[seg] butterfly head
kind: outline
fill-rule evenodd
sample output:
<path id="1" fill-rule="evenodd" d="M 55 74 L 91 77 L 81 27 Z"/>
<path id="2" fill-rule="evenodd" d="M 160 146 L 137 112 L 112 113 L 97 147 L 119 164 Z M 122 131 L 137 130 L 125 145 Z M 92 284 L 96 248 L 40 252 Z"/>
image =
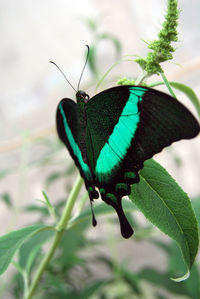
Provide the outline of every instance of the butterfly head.
<path id="1" fill-rule="evenodd" d="M 78 103 L 82 102 L 83 103 L 87 103 L 89 99 L 89 95 L 84 91 L 80 90 L 76 93 L 77 104 Z"/>

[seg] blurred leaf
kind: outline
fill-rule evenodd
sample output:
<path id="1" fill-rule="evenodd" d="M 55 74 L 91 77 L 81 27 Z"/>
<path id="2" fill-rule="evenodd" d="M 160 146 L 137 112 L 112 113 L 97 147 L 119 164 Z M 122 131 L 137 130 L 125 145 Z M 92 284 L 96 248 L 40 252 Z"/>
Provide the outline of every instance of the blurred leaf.
<path id="1" fill-rule="evenodd" d="M 148 219 L 162 231 L 176 241 L 181 249 L 186 264 L 189 270 L 190 269 L 194 261 L 198 248 L 198 231 L 197 222 L 189 199 L 186 193 L 182 190 L 171 176 L 167 172 L 163 167 L 151 159 L 144 163 L 144 167 L 140 172 L 140 183 L 132 185 L 132 191 L 130 197 L 133 201 L 143 213 L 147 219 Z"/>
<path id="2" fill-rule="evenodd" d="M 52 184 L 63 178 L 65 178 L 69 176 L 73 173 L 74 173 L 75 169 L 76 169 L 74 163 L 70 163 L 66 169 L 59 171 L 52 172 L 45 180 L 45 184 L 47 188 Z"/>
<path id="3" fill-rule="evenodd" d="M 182 255 L 176 243 L 176 242 L 171 241 L 169 245 L 168 243 L 169 252 L 168 250 L 168 270 L 170 277 L 175 276 L 173 275 L 178 276 L 186 270 L 186 266 L 183 260 Z"/>
<path id="4" fill-rule="evenodd" d="M 6 204 L 8 208 L 9 208 L 13 207 L 12 200 L 10 194 L 7 192 L 3 193 L 2 192 L 1 197 L 2 201 Z"/>
<path id="5" fill-rule="evenodd" d="M 0 237 L 0 274 L 4 273 L 8 267 L 11 262 L 13 257 L 16 252 L 21 246 L 26 239 L 39 232 L 43 230 L 49 229 L 49 227 L 45 227 L 45 226 L 41 224 L 38 224 L 27 227 L 14 231 L 11 232 L 5 235 Z"/>
<path id="6" fill-rule="evenodd" d="M 172 293 L 185 295 L 186 293 L 186 291 L 184 287 L 184 282 L 180 282 L 178 283 L 174 281 L 169 278 L 169 273 L 164 273 L 154 269 L 148 268 L 141 270 L 138 274 L 138 275 L 141 280 L 145 280 L 152 283 L 153 284 L 157 287 L 159 286 L 164 288 L 170 292 Z"/>
<path id="7" fill-rule="evenodd" d="M 30 212 L 34 212 L 42 214 L 43 216 L 47 216 L 49 215 L 48 208 L 45 206 L 41 206 L 32 204 L 27 206 L 24 208 L 25 211 Z"/>
<path id="8" fill-rule="evenodd" d="M 116 60 L 120 58 L 119 57 L 121 53 L 121 48 L 122 48 L 120 40 L 115 36 L 113 34 L 107 33 L 101 33 L 103 34 L 99 34 L 98 37 L 99 40 L 104 40 L 106 39 L 112 42 L 115 48 L 116 52 Z"/>
<path id="9" fill-rule="evenodd" d="M 156 295 L 156 299 L 167 299 L 169 298 L 163 295 L 158 292 Z"/>
<path id="10" fill-rule="evenodd" d="M 19 264 L 22 269 L 26 270 L 27 274 L 29 272 L 33 262 L 38 253 L 38 252 L 43 244 L 52 236 L 53 232 L 52 230 L 45 230 L 47 231 L 42 231 L 33 236 L 29 240 L 24 242 L 19 251 Z"/>
<path id="11" fill-rule="evenodd" d="M 81 225 L 81 226 L 68 230 L 64 233 L 63 237 L 60 243 L 59 249 L 59 253 L 52 262 L 52 266 L 57 268 L 57 272 L 59 268 L 61 272 L 66 271 L 66 270 L 71 268 L 75 265 L 82 263 L 83 261 L 82 259 L 78 257 L 77 253 L 79 250 L 83 251 L 83 250 L 89 243 L 89 241 L 84 236 L 87 225 Z"/>
<path id="12" fill-rule="evenodd" d="M 121 269 L 121 271 L 120 271 L 123 278 L 129 285 L 135 294 L 140 295 L 141 295 L 141 290 L 139 284 L 139 279 L 138 275 L 131 272 L 125 269 Z"/>
<path id="13" fill-rule="evenodd" d="M 119 39 L 115 36 L 111 34 L 107 33 L 99 33 L 101 34 L 96 34 L 95 38 L 95 42 L 94 45 L 90 45 L 90 50 L 88 60 L 88 65 L 93 75 L 93 76 L 97 77 L 99 73 L 97 61 L 98 61 L 97 56 L 97 52 L 99 44 L 102 40 L 106 40 L 110 41 L 113 45 L 116 53 L 115 58 L 115 60 L 118 60 L 121 54 L 121 43 Z"/>
<path id="14" fill-rule="evenodd" d="M 93 75 L 97 76 L 98 74 L 98 70 L 96 60 L 97 60 L 96 53 L 96 46 L 90 46 L 90 51 L 88 59 L 88 66 Z"/>
<path id="15" fill-rule="evenodd" d="M 47 187 L 59 179 L 63 177 L 63 172 L 59 171 L 56 171 L 52 173 L 46 178 L 45 183 L 45 184 Z"/>
<path id="16" fill-rule="evenodd" d="M 82 299 L 87 299 L 89 298 L 98 291 L 99 288 L 102 287 L 105 282 L 103 281 L 105 280 L 99 280 L 92 282 L 89 286 L 85 286 L 87 287 L 81 292 L 81 295 L 80 293 L 78 297 L 77 295 L 77 299 L 81 298 Z"/>
<path id="17" fill-rule="evenodd" d="M 60 299 L 71 298 L 70 296 L 69 298 L 70 292 L 70 291 L 67 285 L 63 279 L 57 275 L 56 275 L 53 273 L 48 273 L 47 279 L 44 282 L 42 286 L 43 293 L 41 298 L 56 298 Z"/>
<path id="18" fill-rule="evenodd" d="M 12 295 L 14 295 L 10 298 L 23 298 L 24 283 L 23 278 L 21 274 L 22 273 L 16 272 L 13 276 L 11 280 L 9 281 L 10 291 L 12 290 Z"/>
<path id="19" fill-rule="evenodd" d="M 169 249 L 168 260 L 168 271 L 170 276 L 174 275 L 172 276 L 178 275 L 184 271 L 185 267 L 180 251 L 177 246 L 175 242 L 170 242 L 172 243 L 168 244 Z M 196 298 L 196 299 L 200 298 L 200 284 L 199 269 L 198 269 L 196 264 L 194 263 L 191 269 L 190 277 L 186 280 L 181 283 L 181 285 L 183 285 L 185 289 L 185 294 L 188 294 L 192 298 Z"/>
<path id="20" fill-rule="evenodd" d="M 84 19 L 85 22 L 88 27 L 94 32 L 95 32 L 98 27 L 98 21 L 94 18 L 93 18 L 88 17 Z"/>
<path id="21" fill-rule="evenodd" d="M 191 201 L 195 214 L 199 225 L 200 227 L 200 196 L 196 198 Z"/>
<path id="22" fill-rule="evenodd" d="M 7 175 L 11 173 L 9 172 L 12 172 L 12 169 L 8 168 L 6 169 L 4 169 L 0 171 L 0 180 L 7 176 Z"/>
<path id="23" fill-rule="evenodd" d="M 186 295 L 194 299 L 199 299 L 200 297 L 200 286 L 199 273 L 196 265 L 194 264 L 191 270 L 191 274 L 189 278 L 187 280 L 180 282 L 179 283 L 175 282 L 169 278 L 170 273 L 164 273 L 154 269 L 148 268 L 144 269 L 138 273 L 139 278 L 143 280 L 145 280 L 153 284 L 157 287 L 159 286 L 167 290 L 168 292 L 180 295 Z"/>
<path id="24" fill-rule="evenodd" d="M 187 291 L 187 295 L 188 294 L 194 299 L 199 299 L 200 297 L 200 277 L 199 270 L 196 264 L 195 264 L 192 266 L 191 273 L 190 277 L 186 280 L 184 281 L 185 287 Z"/>

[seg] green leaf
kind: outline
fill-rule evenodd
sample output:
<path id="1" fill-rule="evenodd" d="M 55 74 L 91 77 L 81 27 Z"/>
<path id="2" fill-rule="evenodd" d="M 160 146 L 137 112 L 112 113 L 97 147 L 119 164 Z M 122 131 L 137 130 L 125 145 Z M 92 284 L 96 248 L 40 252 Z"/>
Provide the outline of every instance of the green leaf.
<path id="1" fill-rule="evenodd" d="M 189 271 L 191 268 L 198 250 L 198 231 L 197 222 L 189 199 L 187 195 L 161 165 L 151 159 L 144 163 L 144 167 L 140 172 L 140 183 L 132 185 L 132 192 L 130 196 L 132 200 L 142 212 L 145 216 L 148 219 L 162 231 L 177 242 L 182 252 L 185 264 L 186 264 Z"/>
<path id="2" fill-rule="evenodd" d="M 35 234 L 43 230 L 49 229 L 51 227 L 46 227 L 42 224 L 38 224 L 27 227 L 14 231 L 11 232 L 5 235 L 0 237 L 0 274 L 3 274 L 6 270 L 11 262 L 13 257 L 16 252 L 21 246 L 25 240 Z"/>

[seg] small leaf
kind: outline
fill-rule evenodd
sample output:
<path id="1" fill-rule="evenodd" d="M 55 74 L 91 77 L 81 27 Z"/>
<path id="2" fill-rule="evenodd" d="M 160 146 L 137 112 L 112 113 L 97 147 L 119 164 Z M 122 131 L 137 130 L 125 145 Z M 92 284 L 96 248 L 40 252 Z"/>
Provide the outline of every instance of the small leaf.
<path id="1" fill-rule="evenodd" d="M 45 206 L 41 206 L 33 204 L 29 205 L 24 208 L 25 211 L 30 212 L 34 212 L 39 213 L 43 216 L 47 216 L 49 215 L 48 208 Z"/>
<path id="2" fill-rule="evenodd" d="M 0 274 L 3 274 L 6 270 L 11 262 L 13 257 L 16 252 L 21 246 L 25 240 L 34 234 L 35 234 L 43 230 L 50 229 L 50 227 L 45 227 L 45 226 L 41 224 L 38 224 L 27 227 L 14 231 L 11 232 L 5 235 L 0 237 Z"/>
<path id="3" fill-rule="evenodd" d="M 145 167 L 140 172 L 140 183 L 132 185 L 132 192 L 130 196 L 132 200 L 142 212 L 145 216 L 148 219 L 162 231 L 177 242 L 182 252 L 185 263 L 188 269 L 190 270 L 198 250 L 198 231 L 197 222 L 189 199 L 187 195 L 167 172 L 163 167 L 151 159 L 144 163 Z"/>
<path id="4" fill-rule="evenodd" d="M 4 202 L 7 206 L 9 208 L 10 208 L 14 205 L 12 205 L 12 200 L 10 194 L 7 192 L 6 192 L 2 194 L 1 195 L 2 202 L 3 200 Z"/>

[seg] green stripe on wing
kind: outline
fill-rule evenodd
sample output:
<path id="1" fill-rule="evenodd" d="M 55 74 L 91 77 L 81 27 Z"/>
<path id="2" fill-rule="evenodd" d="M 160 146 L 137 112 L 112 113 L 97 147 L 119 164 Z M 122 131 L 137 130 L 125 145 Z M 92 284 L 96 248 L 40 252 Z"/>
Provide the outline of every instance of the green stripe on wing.
<path id="1" fill-rule="evenodd" d="M 87 179 L 91 179 L 92 177 L 90 170 L 88 166 L 83 160 L 81 152 L 79 147 L 74 139 L 74 138 L 71 131 L 66 118 L 62 105 L 62 103 L 60 103 L 59 108 L 61 114 L 63 119 L 64 126 L 65 132 L 71 147 L 74 153 L 74 154 L 78 160 L 79 163 L 83 172 Z"/>
<path id="2" fill-rule="evenodd" d="M 105 182 L 108 174 L 112 172 L 112 171 L 124 158 L 130 145 L 133 138 L 139 122 L 140 118 L 138 108 L 138 102 L 142 100 L 142 97 L 146 90 L 140 87 L 139 88 L 133 87 L 135 88 L 129 88 L 130 95 L 124 107 L 120 116 L 117 124 L 116 124 L 112 133 L 109 137 L 103 148 L 102 148 L 96 163 L 95 172 L 97 177 L 100 182 Z"/>

